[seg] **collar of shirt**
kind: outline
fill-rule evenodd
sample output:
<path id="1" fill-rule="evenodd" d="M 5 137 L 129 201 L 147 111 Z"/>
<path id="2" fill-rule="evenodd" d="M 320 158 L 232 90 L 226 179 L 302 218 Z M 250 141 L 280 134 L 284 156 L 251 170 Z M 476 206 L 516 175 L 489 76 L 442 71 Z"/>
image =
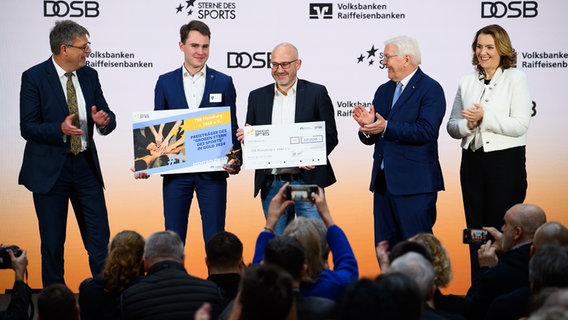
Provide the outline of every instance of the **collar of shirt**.
<path id="1" fill-rule="evenodd" d="M 272 124 L 279 124 L 294 123 L 295 121 L 296 95 L 297 87 L 297 79 L 293 86 L 288 90 L 287 95 L 282 94 L 277 88 L 276 83 L 274 87 L 275 93 L 273 102 L 272 119 Z"/>
<path id="2" fill-rule="evenodd" d="M 183 65 L 182 70 L 184 91 L 186 99 L 189 109 L 197 109 L 199 106 L 203 97 L 205 85 L 206 73 L 206 68 L 205 66 L 199 71 L 192 76 Z"/>
<path id="3" fill-rule="evenodd" d="M 418 68 L 415 70 L 410 74 L 400 81 L 402 83 L 401 92 L 402 93 L 406 87 L 411 78 L 412 78 L 418 69 Z"/>
<path id="4" fill-rule="evenodd" d="M 276 83 L 275 82 L 274 88 L 275 92 L 275 96 L 291 96 L 289 95 L 295 96 L 297 88 L 298 79 L 297 78 L 295 82 L 293 85 L 288 91 L 286 95 L 284 95 L 280 90 L 279 92 L 278 87 Z"/>

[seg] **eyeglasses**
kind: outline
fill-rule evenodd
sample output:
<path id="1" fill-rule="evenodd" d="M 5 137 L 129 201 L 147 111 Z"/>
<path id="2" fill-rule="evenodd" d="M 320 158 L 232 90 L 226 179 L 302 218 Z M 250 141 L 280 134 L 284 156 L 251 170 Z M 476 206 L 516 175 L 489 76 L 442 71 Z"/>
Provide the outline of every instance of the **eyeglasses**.
<path id="1" fill-rule="evenodd" d="M 87 42 L 86 44 L 82 46 L 78 46 L 70 45 L 67 44 L 64 46 L 76 48 L 82 50 L 83 52 L 87 52 L 90 48 L 91 42 Z"/>
<path id="2" fill-rule="evenodd" d="M 389 55 L 391 56 L 384 54 L 383 53 L 383 58 L 382 60 L 386 62 L 387 61 L 395 57 L 398 57 L 402 55 Z"/>
<path id="3" fill-rule="evenodd" d="M 287 62 L 280 62 L 282 63 L 272 62 L 270 64 L 272 69 L 278 69 L 278 67 L 283 67 L 281 68 L 286 70 L 289 69 L 291 64 L 297 61 L 299 59 L 297 59 Z"/>

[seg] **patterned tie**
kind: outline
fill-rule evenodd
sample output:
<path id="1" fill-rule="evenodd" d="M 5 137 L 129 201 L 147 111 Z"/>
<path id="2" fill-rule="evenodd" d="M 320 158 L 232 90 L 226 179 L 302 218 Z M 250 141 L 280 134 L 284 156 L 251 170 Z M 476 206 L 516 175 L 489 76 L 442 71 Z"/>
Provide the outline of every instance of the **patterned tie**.
<path id="1" fill-rule="evenodd" d="M 392 103 L 391 108 L 393 107 L 400 96 L 401 95 L 402 83 L 400 82 L 398 82 L 396 86 L 394 94 Z"/>
<path id="2" fill-rule="evenodd" d="M 79 115 L 78 105 L 76 93 L 72 80 L 73 73 L 68 72 L 64 74 L 68 78 L 66 87 L 67 91 L 67 102 L 70 114 L 75 114 L 72 124 L 78 128 L 80 128 Z M 70 150 L 75 156 L 81 152 L 82 146 L 81 140 L 81 136 L 72 135 L 70 142 Z"/>

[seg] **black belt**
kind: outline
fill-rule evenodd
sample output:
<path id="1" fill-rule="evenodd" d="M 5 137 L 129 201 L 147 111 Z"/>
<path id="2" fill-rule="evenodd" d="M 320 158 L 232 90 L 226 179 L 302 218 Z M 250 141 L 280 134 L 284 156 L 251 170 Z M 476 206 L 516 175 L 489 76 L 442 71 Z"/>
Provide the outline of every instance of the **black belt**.
<path id="1" fill-rule="evenodd" d="M 301 180 L 301 174 L 297 173 L 297 174 L 284 173 L 282 174 L 272 175 L 276 181 L 277 180 L 278 180 L 282 182 L 289 182 L 297 180 Z"/>

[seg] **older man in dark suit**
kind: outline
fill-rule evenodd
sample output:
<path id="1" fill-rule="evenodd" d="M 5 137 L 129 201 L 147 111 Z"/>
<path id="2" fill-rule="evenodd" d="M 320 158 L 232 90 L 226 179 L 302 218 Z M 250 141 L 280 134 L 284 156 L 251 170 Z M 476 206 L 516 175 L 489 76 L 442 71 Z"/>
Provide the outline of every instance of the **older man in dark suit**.
<path id="1" fill-rule="evenodd" d="M 69 199 L 73 207 L 85 247 L 88 251 L 90 268 L 93 276 L 101 272 L 107 252 L 107 247 L 110 233 L 103 189 L 104 185 L 93 136 L 94 128 L 102 135 L 107 135 L 116 128 L 115 115 L 109 108 L 103 94 L 96 69 L 85 66 L 87 57 L 91 51 L 88 31 L 77 23 L 67 20 L 56 23 L 50 34 L 51 58 L 25 71 L 22 76 L 20 99 L 20 131 L 26 142 L 19 182 L 32 192 L 40 230 L 42 262 L 42 278 L 44 287 L 54 283 L 64 283 L 64 247 Z"/>
<path id="2" fill-rule="evenodd" d="M 246 125 L 262 125 L 325 121 L 326 141 L 326 151 L 328 156 L 338 143 L 338 137 L 332 103 L 325 86 L 297 78 L 297 72 L 302 64 L 297 48 L 289 43 L 280 43 L 273 50 L 271 54 L 271 72 L 275 83 L 254 90 L 249 94 L 246 121 Z M 264 213 L 266 218 L 270 201 L 278 192 L 281 186 L 287 182 L 291 184 L 315 184 L 323 188 L 335 183 L 336 179 L 328 158 L 326 165 L 296 167 L 272 169 L 260 169 L 255 171 L 254 194 L 255 198 L 260 191 Z M 277 234 L 281 234 L 288 222 L 293 219 L 294 214 L 311 218 L 319 218 L 316 208 L 308 202 L 299 202 L 289 208 L 287 214 L 281 217 L 273 231 Z M 245 139 L 242 127 L 237 134 L 241 142 Z"/>
<path id="3" fill-rule="evenodd" d="M 368 111 L 361 105 L 355 107 L 353 116 L 359 125 L 359 138 L 365 144 L 374 146 L 374 156 L 370 189 L 374 194 L 374 210 L 375 244 L 386 240 L 390 247 L 421 232 L 431 233 L 436 219 L 436 209 L 437 193 L 445 188 L 438 156 L 438 143 L 439 129 L 445 113 L 446 103 L 443 90 L 439 83 L 427 75 L 419 68 L 421 56 L 418 44 L 413 38 L 401 36 L 386 41 L 382 61 L 387 68 L 389 80 L 376 90 L 372 105 Z"/>

